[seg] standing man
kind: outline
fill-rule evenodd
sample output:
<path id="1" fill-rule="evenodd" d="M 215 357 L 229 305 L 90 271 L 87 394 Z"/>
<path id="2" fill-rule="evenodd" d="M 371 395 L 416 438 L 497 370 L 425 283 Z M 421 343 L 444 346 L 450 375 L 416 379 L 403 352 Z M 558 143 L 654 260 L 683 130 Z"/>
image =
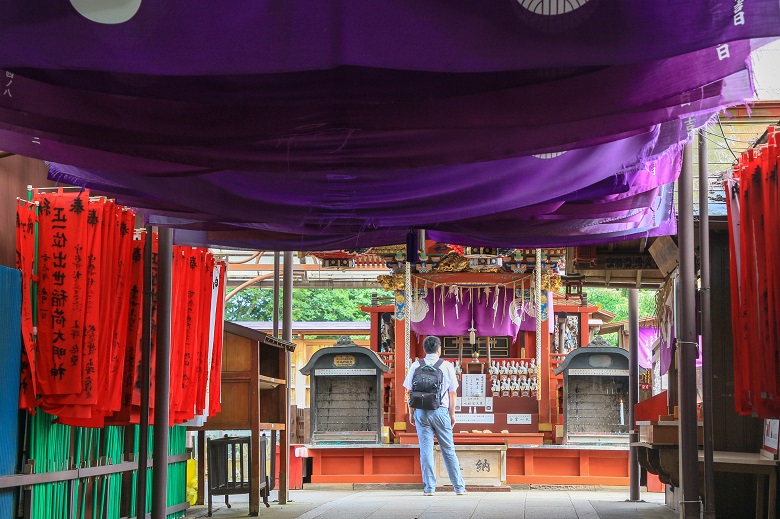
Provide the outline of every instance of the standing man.
<path id="1" fill-rule="evenodd" d="M 423 348 L 426 354 L 424 360 L 413 363 L 404 381 L 404 387 L 411 392 L 414 388 L 414 377 L 416 370 L 425 365 L 434 366 L 441 371 L 441 385 L 439 391 L 439 405 L 437 409 L 431 410 L 409 407 L 410 424 L 416 426 L 420 450 L 420 459 L 425 496 L 433 496 L 436 489 L 436 479 L 433 453 L 434 433 L 440 447 L 443 460 L 456 495 L 466 495 L 465 483 L 462 478 L 458 459 L 454 449 L 453 430 L 455 418 L 456 392 L 458 385 L 454 367 L 450 362 L 444 361 L 437 365 L 441 352 L 441 341 L 437 336 L 427 336 L 423 343 Z"/>

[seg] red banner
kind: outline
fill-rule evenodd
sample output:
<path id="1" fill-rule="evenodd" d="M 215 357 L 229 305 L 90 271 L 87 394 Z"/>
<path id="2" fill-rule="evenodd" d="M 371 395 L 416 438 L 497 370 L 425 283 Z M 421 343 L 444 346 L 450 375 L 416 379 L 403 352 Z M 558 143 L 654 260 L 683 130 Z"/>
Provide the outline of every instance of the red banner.
<path id="1" fill-rule="evenodd" d="M 37 383 L 34 360 L 36 356 L 37 346 L 35 340 L 31 287 L 34 277 L 35 247 L 35 230 L 38 220 L 34 204 L 17 199 L 16 232 L 16 267 L 21 271 L 22 281 L 22 313 L 21 317 L 23 345 L 21 356 L 21 369 L 19 407 L 25 409 L 30 410 L 37 406 Z"/>
<path id="2" fill-rule="evenodd" d="M 220 286 L 216 312 L 216 317 L 214 321 L 214 341 L 210 373 L 209 390 L 209 417 L 217 414 L 221 409 L 221 377 L 222 357 L 223 335 L 224 323 L 223 319 L 227 266 L 226 262 L 219 262 L 220 272 L 219 282 Z"/>
<path id="3" fill-rule="evenodd" d="M 735 381 L 735 407 L 738 412 L 763 418 L 775 418 L 780 416 L 780 375 L 777 360 L 780 355 L 777 302 L 780 282 L 776 264 L 780 255 L 780 243 L 777 238 L 780 228 L 778 210 L 780 195 L 777 184 L 778 158 L 778 132 L 771 126 L 767 132 L 767 142 L 743 153 L 733 172 L 733 180 L 727 181 L 728 214 L 730 230 L 732 315 Z"/>
<path id="4" fill-rule="evenodd" d="M 145 239 L 145 233 L 139 233 L 132 242 L 131 263 L 131 273 L 128 306 L 128 327 L 122 395 L 122 408 L 129 408 L 132 404 L 135 376 L 140 367 L 136 365 L 136 359 L 140 364 L 140 355 L 144 294 L 143 263 Z"/>
<path id="5" fill-rule="evenodd" d="M 101 252 L 103 243 L 100 223 L 103 219 L 103 203 L 90 200 L 87 207 L 87 230 L 85 243 L 87 268 L 86 269 L 86 309 L 84 321 L 84 326 L 82 356 L 82 391 L 77 394 L 58 397 L 50 396 L 46 399 L 53 403 L 55 402 L 63 406 L 92 406 L 97 403 L 99 391 L 96 386 L 97 378 L 97 359 L 98 337 L 97 331 L 101 325 L 99 310 L 101 306 L 100 294 L 101 278 L 100 274 L 103 257 Z M 70 415 L 74 412 L 64 407 L 57 415 Z M 79 411 L 76 415 L 82 415 L 83 411 Z"/>
<path id="6" fill-rule="evenodd" d="M 214 256 L 203 251 L 205 273 L 201 301 L 200 331 L 198 355 L 195 372 L 197 393 L 195 401 L 195 411 L 198 415 L 205 413 L 206 401 L 206 393 L 209 371 L 209 355 L 210 347 L 213 348 L 213 331 L 212 320 L 215 314 L 212 304 L 214 269 Z"/>
<path id="7" fill-rule="evenodd" d="M 111 423 L 137 423 L 140 417 L 140 365 L 142 340 L 144 235 L 133 241 L 134 214 L 105 199 L 89 199 L 88 192 L 65 194 L 61 189 L 58 193 L 34 194 L 40 206 L 39 231 L 38 352 L 32 340 L 32 300 L 28 293 L 24 311 L 25 356 L 31 350 L 37 364 L 23 363 L 20 405 L 31 410 L 36 406 L 58 416 L 61 423 L 93 427 Z M 223 302 L 226 267 L 223 263 L 215 274 L 214 257 L 205 249 L 176 246 L 174 250 L 172 279 L 170 424 L 192 419 L 196 413 L 219 409 Z M 22 206 L 18 210 L 17 233 L 17 258 L 28 287 L 33 278 L 35 214 Z M 152 339 L 156 339 L 157 237 L 153 235 L 152 268 Z M 156 348 L 153 343 L 151 359 L 150 410 L 153 405 Z M 37 383 L 41 398 L 37 403 L 33 382 Z"/>
<path id="8" fill-rule="evenodd" d="M 112 321 L 112 338 L 110 346 L 110 354 L 107 393 L 107 404 L 104 409 L 111 412 L 118 411 L 121 407 L 121 392 L 129 324 L 129 308 L 131 284 L 133 243 L 132 238 L 135 216 L 133 212 L 122 209 L 115 222 L 116 226 L 114 236 L 117 242 L 114 292 L 111 306 L 114 311 Z"/>
<path id="9" fill-rule="evenodd" d="M 84 248 L 87 229 L 87 191 L 75 194 L 60 192 L 43 196 L 36 192 L 34 199 L 40 203 L 39 218 L 39 280 L 38 303 L 39 312 L 38 329 L 39 354 L 36 360 L 37 374 L 41 392 L 45 395 L 64 395 L 82 392 L 82 349 L 86 303 L 86 273 L 87 261 Z"/>

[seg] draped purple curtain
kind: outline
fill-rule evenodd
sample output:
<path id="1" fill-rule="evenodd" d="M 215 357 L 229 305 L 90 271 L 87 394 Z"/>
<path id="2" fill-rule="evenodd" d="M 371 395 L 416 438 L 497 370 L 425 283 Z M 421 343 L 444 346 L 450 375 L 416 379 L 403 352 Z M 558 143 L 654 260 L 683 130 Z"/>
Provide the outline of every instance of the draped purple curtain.
<path id="1" fill-rule="evenodd" d="M 529 300 L 532 296 L 527 289 L 523 297 L 519 283 L 515 285 L 501 285 L 485 287 L 462 287 L 441 285 L 429 289 L 424 297 L 412 302 L 414 309 L 411 326 L 412 331 L 422 335 L 468 335 L 472 325 L 477 336 L 508 336 L 515 337 L 520 330 L 535 331 L 536 323 L 534 306 Z M 546 293 L 542 308 L 543 318 L 547 323 L 548 333 L 553 333 L 553 320 L 548 317 L 554 313 L 551 293 Z"/>
<path id="2" fill-rule="evenodd" d="M 409 229 L 426 228 L 433 239 L 466 245 L 549 246 L 589 244 L 676 232 L 671 185 L 679 174 L 679 146 L 717 111 L 753 96 L 747 58 L 752 49 L 780 35 L 780 6 L 776 0 L 727 1 L 719 0 L 585 0 L 578 2 L 539 2 L 528 0 L 489 0 L 469 2 L 393 0 L 376 5 L 358 0 L 237 0 L 217 7 L 201 0 L 131 0 L 95 9 L 93 2 L 42 0 L 5 6 L 0 27 L 0 149 L 49 161 L 51 179 L 92 188 L 144 211 L 150 224 L 177 227 L 176 242 L 285 250 L 324 250 L 402 243 Z"/>

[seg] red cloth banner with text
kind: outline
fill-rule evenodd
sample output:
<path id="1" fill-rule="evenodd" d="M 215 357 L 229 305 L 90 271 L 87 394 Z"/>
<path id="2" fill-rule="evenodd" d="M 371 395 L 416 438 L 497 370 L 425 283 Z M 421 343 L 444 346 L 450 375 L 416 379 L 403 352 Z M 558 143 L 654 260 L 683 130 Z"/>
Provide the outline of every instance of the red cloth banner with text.
<path id="1" fill-rule="evenodd" d="M 86 205 L 88 193 L 65 193 L 61 191 L 46 196 L 36 193 L 35 200 L 39 202 L 39 255 L 38 334 L 39 354 L 36 360 L 38 380 L 41 392 L 46 395 L 64 395 L 78 393 L 82 391 L 81 362 L 84 319 L 86 307 L 86 262 L 84 246 L 86 241 L 87 223 Z"/>

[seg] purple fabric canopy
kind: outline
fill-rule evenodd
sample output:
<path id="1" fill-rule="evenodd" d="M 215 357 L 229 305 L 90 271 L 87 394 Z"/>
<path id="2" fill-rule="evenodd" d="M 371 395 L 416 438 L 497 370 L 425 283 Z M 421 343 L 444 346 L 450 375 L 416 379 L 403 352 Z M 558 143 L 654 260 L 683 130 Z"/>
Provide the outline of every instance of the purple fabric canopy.
<path id="1" fill-rule="evenodd" d="M 74 69 L 158 75 L 212 76 L 217 75 L 273 73 L 332 69 L 340 65 L 445 72 L 479 72 L 591 66 L 650 61 L 749 38 L 776 35 L 780 9 L 776 0 L 725 1 L 713 0 L 581 0 L 573 3 L 532 0 L 483 0 L 479 2 L 394 0 L 379 4 L 357 0 L 299 0 L 291 3 L 268 0 L 238 0 L 217 4 L 201 0 L 155 2 L 148 0 L 90 2 L 83 0 L 40 0 L 6 4 L 0 24 L 0 67 L 51 69 Z"/>
<path id="2" fill-rule="evenodd" d="M 145 211 L 150 223 L 177 227 L 176 242 L 285 250 L 325 250 L 401 243 L 410 229 L 427 228 L 432 239 L 465 245 L 548 246 L 587 244 L 676 232 L 671 187 L 679 172 L 681 143 L 720 109 L 752 97 L 747 58 L 753 48 L 780 34 L 780 6 L 777 1 L 587 0 L 560 3 L 536 0 L 487 0 L 477 3 L 395 0 L 376 5 L 355 0 L 235 1 L 218 9 L 199 1 L 106 0 L 97 9 L 91 0 L 8 5 L 0 22 L 0 149 L 49 161 L 51 179 L 91 188 Z"/>

